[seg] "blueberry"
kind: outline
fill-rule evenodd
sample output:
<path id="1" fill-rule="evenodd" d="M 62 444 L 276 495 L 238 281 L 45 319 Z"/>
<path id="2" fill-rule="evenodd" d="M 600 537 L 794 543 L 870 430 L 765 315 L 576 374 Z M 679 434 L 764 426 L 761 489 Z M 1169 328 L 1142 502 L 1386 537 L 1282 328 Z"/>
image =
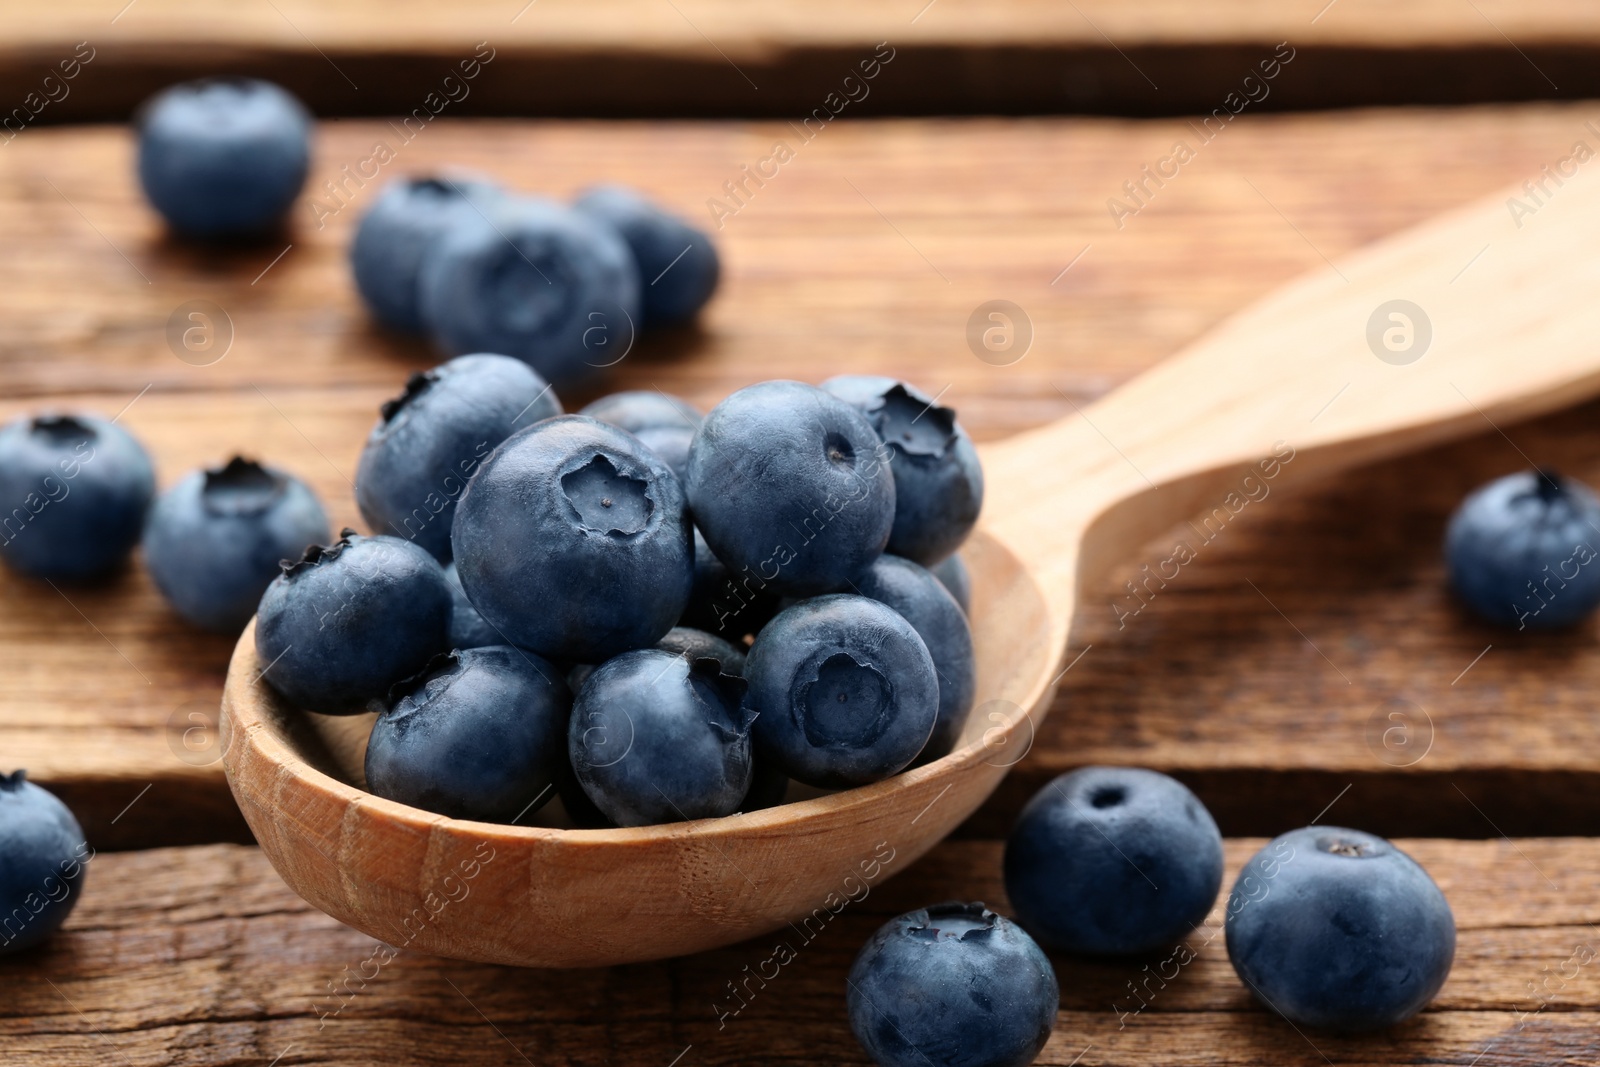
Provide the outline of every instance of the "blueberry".
<path id="1" fill-rule="evenodd" d="M 954 597 L 964 613 L 970 614 L 971 590 L 971 579 L 967 568 L 959 553 L 951 555 L 931 568 L 931 571 Z"/>
<path id="2" fill-rule="evenodd" d="M 722 636 L 732 642 L 739 642 L 747 635 L 755 635 L 778 612 L 781 600 L 760 577 L 747 570 L 735 575 L 714 555 L 697 527 L 694 532 L 694 580 L 689 600 L 679 624 Z"/>
<path id="3" fill-rule="evenodd" d="M 160 497 L 150 512 L 143 539 L 145 564 L 159 590 L 180 615 L 198 627 L 236 635 L 249 621 L 268 586 L 280 572 L 280 560 L 299 556 L 308 546 L 330 540 L 327 516 L 314 492 L 303 482 L 288 474 L 236 456 L 225 465 L 192 472 Z"/>
<path id="4" fill-rule="evenodd" d="M 927 647 L 908 621 L 888 606 L 861 596 L 837 594 L 802 601 L 784 610 L 759 633 L 747 659 L 745 673 L 749 686 L 749 702 L 758 715 L 753 728 L 759 754 L 792 778 L 821 788 L 843 788 L 876 782 L 905 768 L 922 751 L 934 728 L 939 702 L 938 680 Z"/>
<path id="5" fill-rule="evenodd" d="M 419 284 L 423 317 L 442 346 L 453 353 L 493 350 L 524 360 L 549 379 L 559 382 L 617 362 L 629 350 L 639 319 L 639 278 L 629 250 L 614 230 L 588 216 L 546 201 L 506 198 L 452 228 L 425 256 Z"/>
<path id="6" fill-rule="evenodd" d="M 494 449 L 515 431 L 561 413 L 560 403 L 546 382 L 524 363 L 501 355 L 477 354 L 459 357 L 423 373 L 413 374 L 401 394 L 384 404 L 362 452 L 355 482 L 357 501 L 364 518 L 375 532 L 413 540 L 445 563 L 451 558 L 450 532 L 456 503 L 471 476 Z"/>
<path id="7" fill-rule="evenodd" d="M 452 649 L 462 650 L 504 644 L 505 640 L 482 616 L 467 597 L 461 585 L 455 563 L 452 562 L 443 569 L 452 593 L 452 607 L 449 631 L 449 644 Z"/>
<path id="8" fill-rule="evenodd" d="M 1065 951 L 1099 955 L 1128 955 L 1154 951 L 1179 941 L 1205 918 L 1217 898 L 1223 871 L 1222 839 L 1214 821 L 1200 801 L 1180 782 L 1153 771 L 1120 767 L 1086 767 L 1060 776 L 1038 792 L 1022 812 L 1008 840 L 1004 858 L 1005 890 L 1023 925 L 1046 946 Z"/>
<path id="9" fill-rule="evenodd" d="M 1600 566 L 1586 566 L 1597 559 L 1593 543 L 1600 534 L 1600 501 L 1583 483 L 1551 473 L 1528 471 L 1499 478 L 1469 495 L 1449 521 L 1445 548 L 1452 585 L 1462 601 L 1485 620 L 1508 627 L 1546 629 L 1574 624 L 1600 605 Z"/>
<path id="10" fill-rule="evenodd" d="M 1384 839 L 1356 830 L 1313 826 L 1280 835 L 1244 866 L 1229 897 L 1225 940 L 1233 966 L 1243 981 L 1266 1005 L 1297 1025 L 1345 1031 L 1372 1030 L 1392 1025 L 1415 1015 L 1437 994 L 1449 974 L 1455 951 L 1455 924 L 1447 900 L 1423 868 Z"/>
<path id="11" fill-rule="evenodd" d="M 853 404 L 868 416 L 878 434 L 892 451 L 892 469 L 896 492 L 896 509 L 887 551 L 927 565 L 939 562 L 957 549 L 971 531 L 981 510 L 984 488 L 983 475 L 975 447 L 951 409 L 939 406 L 933 400 L 905 383 L 874 376 L 840 376 L 823 383 L 823 388 Z"/>
<path id="12" fill-rule="evenodd" d="M 562 675 L 551 663 L 532 653 L 502 645 L 453 652 L 436 657 L 424 672 L 398 685 L 374 724 L 364 760 L 368 790 L 379 796 L 454 818 L 503 823 L 516 822 L 550 798 L 560 766 L 566 761 L 566 731 L 570 700 Z"/>
<path id="13" fill-rule="evenodd" d="M 42 415 L 15 421 L 0 429 L 0 557 L 20 573 L 49 580 L 80 581 L 103 576 L 119 565 L 138 542 L 154 492 L 154 472 L 149 456 L 135 438 L 112 422 L 91 415 Z"/>
<path id="14" fill-rule="evenodd" d="M 779 592 L 804 596 L 843 589 L 884 551 L 895 516 L 895 481 L 880 441 L 864 415 L 836 397 L 798 381 L 768 381 L 742 389 L 715 406 L 696 435 L 689 456 L 687 490 L 695 520 L 713 551 L 733 572 L 753 572 Z"/>
<path id="15" fill-rule="evenodd" d="M 292 703 L 316 712 L 339 714 L 360 712 L 368 700 L 382 699 L 392 685 L 422 669 L 434 654 L 447 650 L 452 603 L 449 584 L 436 560 L 417 545 L 388 536 L 365 537 L 347 529 L 332 546 L 311 546 L 298 562 L 287 562 L 260 602 L 256 627 L 256 648 L 266 681 Z"/>
<path id="16" fill-rule="evenodd" d="M 373 315 L 386 326 L 407 333 L 422 333 L 425 328 L 419 304 L 419 277 L 424 259 L 436 240 L 505 194 L 490 180 L 466 175 L 441 175 L 426 177 L 404 177 L 387 183 L 360 222 L 349 251 L 356 286 Z"/>
<path id="17" fill-rule="evenodd" d="M 605 396 L 585 407 L 579 412 L 631 432 L 668 464 L 681 481 L 686 477 L 688 450 L 703 417 L 694 407 L 683 400 L 658 391 L 627 391 Z"/>
<path id="18" fill-rule="evenodd" d="M 629 247 L 637 264 L 642 286 L 643 325 L 648 327 L 676 323 L 693 318 L 710 298 L 719 283 L 720 265 L 716 248 L 707 234 L 655 206 L 635 191 L 618 185 L 602 185 L 587 190 L 576 199 L 574 208 L 602 220 L 617 230 Z"/>
<path id="19" fill-rule="evenodd" d="M 738 810 L 742 812 L 752 812 L 778 806 L 784 803 L 790 779 L 769 761 L 753 754 L 753 765 L 749 789 Z"/>
<path id="20" fill-rule="evenodd" d="M 85 866 L 95 855 L 85 841 L 81 828 L 69 809 L 50 792 L 26 781 L 25 772 L 18 770 L 9 775 L 0 775 L 0 917 L 0 956 L 22 951 L 42 942 L 58 929 L 75 907 L 84 882 Z"/>
<path id="21" fill-rule="evenodd" d="M 1045 954 L 1021 928 L 979 904 L 951 902 L 904 914 L 883 925 L 858 953 L 847 978 L 847 1009 L 851 1029 L 869 1056 L 882 1067 L 1021 1067 L 1032 1062 L 1049 1039 L 1060 1003 L 1057 979 Z"/>
<path id="22" fill-rule="evenodd" d="M 669 469 L 631 435 L 583 415 L 549 418 L 510 437 L 479 468 L 457 506 L 452 537 L 460 579 L 472 603 L 489 623 L 514 643 L 558 660 L 597 663 L 621 652 L 654 644 L 679 620 L 693 580 L 692 540 L 681 487 Z"/>
<path id="23" fill-rule="evenodd" d="M 179 84 L 164 90 L 143 105 L 138 120 L 138 174 L 146 196 L 174 229 L 193 238 L 216 239 L 258 234 L 277 225 L 302 189 L 309 166 L 311 117 L 297 99 L 275 84 L 254 79 L 221 76 Z"/>
<path id="24" fill-rule="evenodd" d="M 655 645 L 659 649 L 691 659 L 708 658 L 716 660 L 724 673 L 736 677 L 742 677 L 746 659 L 745 652 L 723 639 L 700 630 L 682 627 L 674 627 Z"/>
<path id="25" fill-rule="evenodd" d="M 601 664 L 583 685 L 574 704 L 568 735 L 570 759 L 582 790 L 607 817 L 619 826 L 638 826 L 722 816 L 738 811 L 751 783 L 751 746 L 742 680 L 723 674 L 713 659 L 694 660 L 655 648 L 624 653 Z"/>
<path id="26" fill-rule="evenodd" d="M 857 593 L 889 606 L 911 623 L 928 650 L 938 679 L 938 712 L 933 732 L 919 757 L 921 763 L 937 759 L 954 750 L 974 701 L 976 670 L 972 637 L 964 612 L 943 585 L 928 570 L 908 560 L 884 554 L 855 582 Z"/>

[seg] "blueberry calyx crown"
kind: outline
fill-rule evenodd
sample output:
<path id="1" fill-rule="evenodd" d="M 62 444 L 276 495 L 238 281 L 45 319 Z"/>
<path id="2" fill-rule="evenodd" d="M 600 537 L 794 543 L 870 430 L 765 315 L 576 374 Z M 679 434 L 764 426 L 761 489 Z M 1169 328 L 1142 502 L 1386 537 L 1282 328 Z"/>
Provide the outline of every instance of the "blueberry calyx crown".
<path id="1" fill-rule="evenodd" d="M 690 679 L 698 678 L 710 685 L 722 698 L 724 703 L 734 714 L 736 727 L 735 736 L 747 733 L 757 716 L 753 708 L 746 703 L 745 699 L 748 689 L 748 682 L 741 676 L 729 674 L 723 668 L 722 662 L 711 656 L 703 655 L 690 658 L 689 671 Z"/>
<path id="2" fill-rule="evenodd" d="M 961 941 L 990 937 L 1001 922 L 1001 917 L 986 907 L 985 902 L 948 901 L 911 913 L 905 931 L 908 935 L 933 942 L 943 938 Z"/>
<path id="3" fill-rule="evenodd" d="M 20 789 L 26 782 L 26 770 L 19 768 L 8 775 L 0 773 L 0 791 L 11 792 Z"/>
<path id="4" fill-rule="evenodd" d="M 382 421 L 386 424 L 392 421 L 394 417 L 416 398 L 429 389 L 439 378 L 437 371 L 414 372 L 407 380 L 402 393 L 380 404 L 380 414 Z"/>
<path id="5" fill-rule="evenodd" d="M 956 439 L 956 415 L 954 411 L 912 391 L 904 383 L 897 383 L 883 392 L 871 415 L 874 426 L 885 443 L 900 453 L 910 456 L 933 458 L 945 455 L 954 446 Z"/>
<path id="6" fill-rule="evenodd" d="M 1316 848 L 1330 855 L 1348 858 L 1368 858 L 1382 855 L 1386 850 L 1380 842 L 1365 839 L 1353 835 L 1335 832 L 1323 835 L 1316 839 Z"/>
<path id="7" fill-rule="evenodd" d="M 1562 498 L 1565 494 L 1561 477 L 1556 471 L 1545 469 L 1539 469 L 1535 471 L 1536 479 L 1536 491 L 1541 501 L 1547 504 L 1552 503 Z"/>
<path id="8" fill-rule="evenodd" d="M 1128 791 L 1125 785 L 1117 784 L 1103 784 L 1097 786 L 1091 791 L 1088 799 L 1090 804 L 1093 808 L 1103 810 L 1119 806 L 1126 800 Z"/>
<path id="9" fill-rule="evenodd" d="M 224 466 L 205 469 L 202 495 L 208 510 L 220 515 L 246 515 L 259 514 L 267 510 L 284 491 L 286 480 L 282 475 L 263 466 L 259 462 L 236 455 Z"/>
<path id="10" fill-rule="evenodd" d="M 63 445 L 68 443 L 86 440 L 93 441 L 97 436 L 95 428 L 78 416 L 66 414 L 42 414 L 32 418 L 30 427 L 31 432 L 49 438 L 52 444 Z"/>
<path id="11" fill-rule="evenodd" d="M 350 547 L 353 538 L 360 536 L 355 529 L 346 527 L 341 530 L 340 537 L 330 545 L 309 545 L 299 560 L 280 560 L 280 568 L 284 577 L 293 577 L 313 567 L 336 560 L 346 548 Z"/>
<path id="12" fill-rule="evenodd" d="M 460 650 L 453 649 L 449 651 L 434 654 L 420 670 L 396 682 L 388 689 L 385 699 L 386 706 L 391 709 L 398 705 L 400 701 L 421 689 L 433 678 L 442 674 L 452 673 L 459 669 L 461 658 Z"/>

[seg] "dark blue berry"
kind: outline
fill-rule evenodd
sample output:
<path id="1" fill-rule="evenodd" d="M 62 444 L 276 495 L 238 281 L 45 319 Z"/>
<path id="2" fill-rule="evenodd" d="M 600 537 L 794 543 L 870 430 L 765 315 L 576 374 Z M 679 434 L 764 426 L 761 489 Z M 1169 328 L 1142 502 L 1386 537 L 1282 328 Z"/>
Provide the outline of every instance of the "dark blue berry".
<path id="1" fill-rule="evenodd" d="M 1021 813 L 1006 845 L 1004 866 L 1007 894 L 1022 924 L 1046 946 L 1070 952 L 1100 955 L 1138 954 L 1171 947 L 1200 923 L 1216 901 L 1223 872 L 1222 840 L 1215 822 L 1200 801 L 1183 784 L 1154 771 L 1120 767 L 1087 767 L 1060 776 L 1038 792 Z"/>
<path id="2" fill-rule="evenodd" d="M 425 328 L 420 306 L 419 277 L 425 257 L 437 239 L 505 194 L 493 182 L 472 175 L 446 175 L 400 178 L 386 184 L 359 224 L 350 251 L 354 278 L 360 294 L 375 317 L 386 326 L 407 333 L 421 333 Z"/>
<path id="3" fill-rule="evenodd" d="M 566 758 L 566 731 L 570 700 L 562 675 L 551 663 L 530 652 L 501 645 L 458 651 L 437 657 L 424 672 L 397 686 L 374 724 L 365 757 L 366 787 L 376 795 L 451 817 L 498 823 L 519 822 L 553 796 L 556 777 Z"/>
<path id="4" fill-rule="evenodd" d="M 971 595 L 971 579 L 967 568 L 959 553 L 955 553 L 932 567 L 931 571 L 954 597 L 964 613 L 970 615 Z"/>
<path id="5" fill-rule="evenodd" d="M 280 572 L 281 559 L 298 557 L 309 546 L 330 540 L 328 519 L 316 495 L 305 483 L 286 473 L 235 456 L 227 465 L 193 472 L 159 498 L 150 513 L 143 539 L 145 564 L 159 590 L 179 614 L 195 625 L 218 632 L 237 634 L 248 622 L 267 588 Z"/>
<path id="6" fill-rule="evenodd" d="M 1508 627 L 1544 629 L 1572 625 L 1600 606 L 1600 567 L 1594 545 L 1600 538 L 1600 500 L 1581 482 L 1549 473 L 1527 471 L 1500 478 L 1470 494 L 1451 518 L 1446 537 L 1446 553 L 1452 585 L 1462 601 L 1485 620 Z"/>
<path id="7" fill-rule="evenodd" d="M 885 444 L 892 450 L 892 469 L 896 492 L 896 509 L 887 551 L 927 565 L 935 564 L 955 551 L 969 534 L 981 510 L 984 487 L 981 466 L 974 445 L 951 411 L 907 384 L 875 376 L 844 376 L 826 381 L 822 386 L 865 412 Z"/>
<path id="8" fill-rule="evenodd" d="M 638 826 L 729 815 L 738 810 L 751 785 L 751 746 L 747 713 L 742 704 L 744 681 L 722 673 L 714 659 L 693 660 L 654 648 L 625 653 L 601 664 L 584 683 L 574 704 L 568 736 L 570 758 L 578 780 L 590 800 L 618 826 Z"/>
<path id="9" fill-rule="evenodd" d="M 713 553 L 697 528 L 694 534 L 694 579 L 689 601 L 682 616 L 681 625 L 706 631 L 736 643 L 757 633 L 780 610 L 780 598 L 757 576 L 747 570 L 734 575 Z"/>
<path id="10" fill-rule="evenodd" d="M 749 571 L 781 593 L 803 596 L 844 589 L 884 551 L 895 516 L 895 482 L 880 441 L 864 415 L 837 397 L 796 381 L 769 381 L 742 389 L 715 406 L 696 435 L 689 456 L 687 490 L 695 520 L 714 553 L 735 573 Z"/>
<path id="11" fill-rule="evenodd" d="M 950 902 L 905 914 L 883 925 L 859 952 L 847 978 L 847 1008 L 851 1029 L 872 1060 L 884 1067 L 1020 1067 L 1033 1062 L 1053 1031 L 1059 1002 L 1058 983 L 1047 956 L 1021 928 L 981 905 Z"/>
<path id="12" fill-rule="evenodd" d="M 91 415 L 43 415 L 14 421 L 0 430 L 0 558 L 21 573 L 54 581 L 81 581 L 101 577 L 116 568 L 139 541 L 154 492 L 154 474 L 150 458 L 135 438 L 115 424 Z"/>
<path id="13" fill-rule="evenodd" d="M 693 432 L 703 423 L 704 417 L 694 406 L 681 398 L 655 390 L 632 390 L 605 395 L 581 409 L 579 413 L 636 434 L 643 430 L 662 427 L 685 428 Z"/>
<path id="14" fill-rule="evenodd" d="M 25 771 L 18 770 L 9 775 L 0 775 L 0 918 L 0 956 L 22 951 L 42 942 L 58 929 L 75 907 L 83 888 L 86 866 L 94 857 L 75 818 L 65 805 L 51 793 L 25 780 Z"/>
<path id="15" fill-rule="evenodd" d="M 927 647 L 908 621 L 886 605 L 860 596 L 839 594 L 804 600 L 784 610 L 759 633 L 746 661 L 750 705 L 758 713 L 753 729 L 759 754 L 790 777 L 821 788 L 847 788 L 881 780 L 907 767 L 925 746 L 933 730 L 939 702 L 938 680 Z"/>
<path id="16" fill-rule="evenodd" d="M 927 570 L 913 562 L 887 554 L 879 558 L 855 583 L 857 593 L 889 606 L 909 621 L 925 644 L 937 675 L 939 692 L 937 719 L 933 732 L 918 758 L 924 763 L 948 754 L 956 746 L 973 704 L 976 684 L 976 667 L 972 637 L 965 614 L 944 586 Z"/>
<path id="17" fill-rule="evenodd" d="M 456 504 L 470 478 L 498 445 L 516 431 L 562 412 L 559 402 L 547 383 L 527 365 L 503 355 L 476 354 L 456 358 L 424 373 L 412 374 L 402 394 L 385 403 L 364 447 L 356 476 L 356 496 L 362 515 L 376 533 L 413 540 L 443 562 L 451 559 L 450 535 Z"/>
<path id="18" fill-rule="evenodd" d="M 197 238 L 214 239 L 256 235 L 277 225 L 301 191 L 309 167 L 311 118 L 299 101 L 277 85 L 254 79 L 221 76 L 170 86 L 142 106 L 138 120 L 138 174 L 146 196 L 176 231 Z"/>
<path id="19" fill-rule="evenodd" d="M 1226 947 L 1237 974 L 1261 1001 L 1296 1025 L 1346 1031 L 1372 1030 L 1396 1024 L 1416 1014 L 1440 991 L 1450 971 L 1455 949 L 1455 925 L 1447 900 L 1423 868 L 1384 839 L 1356 830 L 1313 826 L 1280 835 L 1244 866 L 1230 894 L 1226 924 Z"/>
<path id="20" fill-rule="evenodd" d="M 642 287 L 643 325 L 648 327 L 678 323 L 694 317 L 715 291 L 720 275 L 720 264 L 716 249 L 709 236 L 673 215 L 668 214 L 631 189 L 615 185 L 601 185 L 583 192 L 573 204 L 579 211 L 590 214 L 615 228 L 627 243 L 637 264 Z"/>
<path id="21" fill-rule="evenodd" d="M 626 650 L 651 646 L 676 624 L 687 601 L 693 576 L 692 541 L 680 483 L 663 462 L 627 433 L 587 417 L 570 415 L 545 420 L 510 437 L 483 463 L 459 501 L 452 538 L 460 579 L 472 603 L 488 622 L 512 642 L 557 660 L 597 663 Z"/>
<path id="22" fill-rule="evenodd" d="M 639 320 L 639 278 L 630 251 L 613 229 L 589 216 L 546 201 L 505 198 L 462 221 L 433 245 L 424 261 L 419 284 L 423 317 L 440 344 L 450 353 L 497 352 L 521 359 L 552 381 L 566 380 L 618 362 L 630 348 Z"/>
<path id="23" fill-rule="evenodd" d="M 693 628 L 674 627 L 655 645 L 659 649 L 691 659 L 709 658 L 716 660 L 724 673 L 736 677 L 742 677 L 746 659 L 746 653 L 722 638 Z"/>
<path id="24" fill-rule="evenodd" d="M 447 650 L 452 606 L 450 586 L 437 560 L 415 544 L 387 536 L 365 537 L 348 530 L 331 546 L 312 546 L 298 562 L 285 562 L 282 574 L 270 585 L 259 606 L 254 640 L 265 680 L 292 704 L 329 715 L 363 711 L 368 701 L 381 700 L 393 684 L 420 671 L 435 654 Z"/>
<path id="25" fill-rule="evenodd" d="M 452 649 L 462 650 L 507 643 L 482 616 L 467 597 L 461 585 L 455 563 L 452 562 L 443 569 L 452 593 L 452 608 L 449 632 L 449 644 Z"/>

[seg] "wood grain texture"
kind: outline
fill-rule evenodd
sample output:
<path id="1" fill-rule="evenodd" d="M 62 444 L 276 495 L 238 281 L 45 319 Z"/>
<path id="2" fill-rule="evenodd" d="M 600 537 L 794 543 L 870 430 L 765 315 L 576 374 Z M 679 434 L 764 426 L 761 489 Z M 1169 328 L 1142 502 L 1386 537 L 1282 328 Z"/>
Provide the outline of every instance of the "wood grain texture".
<path id="1" fill-rule="evenodd" d="M 891 0 L 743 4 L 733 0 L 682 0 L 671 5 L 637 0 L 474 0 L 442 6 L 415 0 L 379 5 L 363 0 L 217 6 L 189 0 L 89 0 L 68 6 L 5 5 L 8 39 L 0 49 L 0 103 L 38 113 L 36 122 L 124 119 L 141 99 L 174 80 L 214 73 L 249 73 L 280 80 L 326 116 L 406 113 L 483 42 L 493 51 L 494 63 L 458 106 L 467 113 L 514 115 L 790 116 L 807 114 L 882 41 L 897 49 L 897 67 L 859 107 L 876 115 L 1087 111 L 1127 114 L 1210 113 L 1279 42 L 1290 41 L 1303 58 L 1261 105 L 1270 109 L 1576 98 L 1597 95 L 1600 27 L 1591 8 L 1568 0 L 1482 0 L 1474 5 L 1435 0 L 1395 6 L 1375 0 L 1234 0 L 1197 7 L 1172 0 L 1090 0 L 1065 6 L 1040 0 Z M 82 42 L 94 48 L 93 63 L 71 86 L 42 86 L 42 78 Z M 26 99 L 43 88 L 57 99 L 42 106 Z"/>
<path id="2" fill-rule="evenodd" d="M 1044 121 L 839 123 L 807 145 L 718 232 L 729 278 L 700 331 L 644 341 L 609 380 L 569 392 L 572 407 L 607 387 L 662 387 L 706 405 L 753 379 L 878 369 L 941 390 L 978 437 L 989 440 L 1063 416 L 1163 357 L 1287 278 L 1437 212 L 1527 178 L 1566 154 L 1592 112 L 1584 107 L 1241 118 L 1118 230 L 1104 201 L 1186 133 L 1185 122 Z M 1141 762 L 1182 772 L 1230 827 L 1272 831 L 1309 817 L 1345 786 L 1375 829 L 1492 833 L 1453 786 L 1476 798 L 1497 825 L 1595 831 L 1600 817 L 1575 800 L 1597 785 L 1584 636 L 1545 638 L 1502 660 L 1500 644 L 1453 687 L 1448 684 L 1494 636 L 1459 618 L 1443 593 L 1434 551 L 1444 514 L 1470 485 L 1525 462 L 1491 431 L 1475 443 L 1342 479 L 1311 496 L 1279 495 L 1245 515 L 1122 633 L 1108 605 L 1117 586 L 1085 599 L 1092 652 L 1065 677 L 1062 701 L 992 810 L 997 828 L 1046 774 L 1086 760 Z M 2 412 L 77 405 L 116 414 L 152 446 L 165 485 L 193 467 L 244 449 L 310 478 L 338 523 L 356 521 L 348 480 L 377 403 L 430 357 L 425 347 L 374 332 L 355 305 L 342 254 L 370 187 L 317 231 L 305 204 L 282 244 L 206 254 L 168 242 L 137 198 L 121 130 L 33 130 L 0 152 L 0 222 L 27 253 L 0 260 Z M 10 683 L 0 714 L 5 753 L 73 801 L 102 847 L 242 836 L 215 762 L 197 769 L 179 759 L 192 719 L 216 708 L 229 642 L 198 638 L 170 617 L 137 567 L 106 588 L 58 593 L 1 574 L 0 666 Z M 563 195 L 600 175 L 635 182 L 690 216 L 787 128 L 767 125 L 497 124 L 441 123 L 403 149 L 394 171 L 456 163 L 487 169 L 523 188 Z M 1360 730 L 1390 690 L 1421 701 L 1434 715 L 1441 746 L 1402 775 L 1372 756 Z M 1019 363 L 997 368 L 972 357 L 964 330 L 974 306 L 1000 296 L 1023 305 L 1035 325 L 1034 346 Z M 233 319 L 235 344 L 220 362 L 200 368 L 175 359 L 164 334 L 172 310 L 195 297 L 216 301 Z M 1582 443 L 1593 409 L 1510 432 L 1525 452 L 1600 481 L 1600 457 Z M 325 124 L 314 187 L 367 154 L 385 125 Z M 1370 649 L 1358 686 L 1348 687 L 1241 576 L 1242 571 L 1348 674 L 1341 647 Z M 203 729 L 187 736 L 196 763 L 217 754 Z M 1450 695 L 1447 709 L 1412 692 L 1418 677 Z M 1289 800 L 1311 810 L 1277 820 Z"/>
<path id="3" fill-rule="evenodd" d="M 893 881 L 840 883 L 852 900 L 808 928 L 682 959 L 607 969 L 555 972 L 441 961 L 408 948 L 399 934 L 386 946 L 335 922 L 291 894 L 256 850 L 225 845 L 98 856 L 90 865 L 86 893 L 63 933 L 32 955 L 0 960 L 0 1036 L 11 1062 L 70 1067 L 117 1062 L 146 1067 L 402 1063 L 468 1065 L 547 1063 L 638 1065 L 800 1062 L 867 1063 L 844 1023 L 844 976 L 856 951 L 875 928 L 895 914 L 946 899 L 980 899 L 1005 912 L 996 842 L 951 842 Z M 1401 841 L 1447 893 L 1459 927 L 1457 962 L 1439 998 L 1420 1017 L 1384 1035 L 1355 1039 L 1300 1033 L 1256 1006 L 1233 974 L 1214 919 L 1187 940 L 1194 960 L 1182 968 L 1152 960 L 1094 962 L 1055 956 L 1063 998 L 1055 1032 L 1038 1063 L 1247 1065 L 1432 1063 L 1497 1067 L 1593 1060 L 1600 1013 L 1600 982 L 1594 966 L 1600 850 L 1594 842 L 1534 839 L 1479 842 Z M 1262 842 L 1236 839 L 1227 844 L 1227 879 Z M 780 940 L 794 952 L 781 968 L 772 962 Z M 433 923 L 449 924 L 452 904 L 443 906 Z M 1141 1011 L 1129 987 L 1147 989 Z"/>

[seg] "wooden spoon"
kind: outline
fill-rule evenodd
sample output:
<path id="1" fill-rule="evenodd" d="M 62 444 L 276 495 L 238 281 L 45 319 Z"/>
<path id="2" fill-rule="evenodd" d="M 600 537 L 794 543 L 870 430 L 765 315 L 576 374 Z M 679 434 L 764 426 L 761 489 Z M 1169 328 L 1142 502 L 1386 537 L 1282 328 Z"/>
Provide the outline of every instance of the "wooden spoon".
<path id="1" fill-rule="evenodd" d="M 596 966 L 688 954 L 780 928 L 796 950 L 878 882 L 910 864 L 973 812 L 1027 748 L 1062 671 L 1078 591 L 1185 518 L 1196 522 L 1179 540 L 1223 528 L 1245 502 L 1316 475 L 1512 422 L 1600 393 L 1600 176 L 1569 179 L 1537 212 L 1514 221 L 1502 196 L 1425 224 L 1303 278 L 1247 310 L 1180 354 L 1076 415 L 983 449 L 989 492 L 981 527 L 964 551 L 973 575 L 973 624 L 978 654 L 978 704 L 956 753 L 876 785 L 728 818 L 633 829 L 588 831 L 494 825 L 453 820 L 370 796 L 301 712 L 284 704 L 261 680 L 252 626 L 236 647 L 223 699 L 224 763 L 231 788 L 260 845 L 285 881 L 313 905 L 383 942 L 442 956 L 528 966 Z M 1163 543 L 1140 578 L 1144 597 L 1180 578 Z M 1117 610 L 1096 601 L 1082 611 Z"/>

